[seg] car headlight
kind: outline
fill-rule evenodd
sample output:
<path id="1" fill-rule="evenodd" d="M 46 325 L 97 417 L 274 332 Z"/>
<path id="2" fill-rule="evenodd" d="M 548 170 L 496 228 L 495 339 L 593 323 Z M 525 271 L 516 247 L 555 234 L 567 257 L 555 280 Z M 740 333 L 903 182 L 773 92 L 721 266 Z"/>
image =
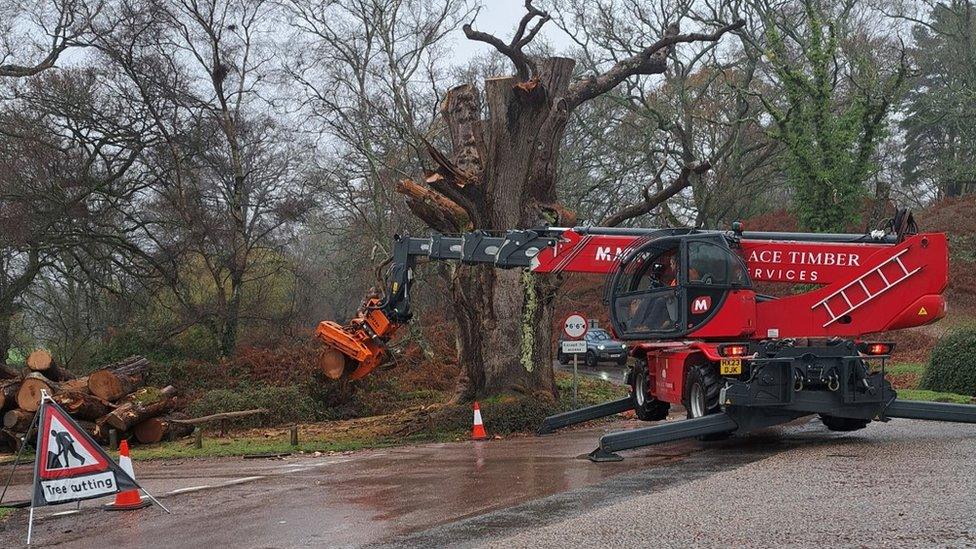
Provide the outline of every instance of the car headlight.
<path id="1" fill-rule="evenodd" d="M 621 344 L 621 348 L 625 350 L 626 348 L 627 350 L 627 345 L 625 344 Z"/>
<path id="2" fill-rule="evenodd" d="M 603 351 L 601 350 L 605 350 L 605 345 L 601 345 L 603 344 L 597 346 L 597 349 Z"/>

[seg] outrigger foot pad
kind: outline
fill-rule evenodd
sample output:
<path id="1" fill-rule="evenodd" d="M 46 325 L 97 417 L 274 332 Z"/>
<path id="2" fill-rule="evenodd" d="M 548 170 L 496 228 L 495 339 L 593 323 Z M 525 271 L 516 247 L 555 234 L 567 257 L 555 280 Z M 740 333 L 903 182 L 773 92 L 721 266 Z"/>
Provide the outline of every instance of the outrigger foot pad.
<path id="1" fill-rule="evenodd" d="M 561 428 L 591 420 L 625 412 L 634 408 L 630 396 L 617 400 L 566 412 L 547 417 L 537 431 L 537 435 L 543 435 L 552 433 Z"/>
<path id="2" fill-rule="evenodd" d="M 600 462 L 616 462 L 623 461 L 623 457 L 615 453 L 606 451 L 602 447 L 598 447 L 586 456 L 590 461 L 599 463 Z"/>

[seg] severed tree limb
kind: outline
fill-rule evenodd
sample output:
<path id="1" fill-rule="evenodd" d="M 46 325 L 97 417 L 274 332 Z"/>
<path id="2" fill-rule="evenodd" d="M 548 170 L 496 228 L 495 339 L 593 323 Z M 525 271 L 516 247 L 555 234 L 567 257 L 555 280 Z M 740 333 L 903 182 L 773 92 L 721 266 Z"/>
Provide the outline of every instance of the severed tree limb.
<path id="1" fill-rule="evenodd" d="M 599 226 L 614 227 L 628 220 L 648 213 L 656 207 L 680 192 L 691 184 L 691 174 L 701 175 L 711 170 L 711 161 L 706 161 L 693 165 L 689 164 L 684 166 L 677 177 L 664 188 L 650 196 L 647 186 L 644 190 L 644 202 L 628 206 L 602 220 Z"/>
<path id="2" fill-rule="evenodd" d="M 457 233 L 470 226 L 469 218 L 463 208 L 443 194 L 417 183 L 410 179 L 405 179 L 396 183 L 395 190 L 401 194 L 405 195 L 408 207 L 415 215 L 435 230 L 446 233 Z"/>
<path id="3" fill-rule="evenodd" d="M 523 83 L 537 74 L 535 62 L 523 52 L 523 48 L 532 41 L 546 22 L 550 20 L 550 14 L 531 5 L 533 0 L 526 0 L 524 5 L 527 11 L 520 22 L 516 32 L 511 41 L 507 44 L 497 37 L 491 34 L 474 30 L 470 24 L 463 25 L 462 29 L 468 39 L 487 43 L 511 60 L 515 66 L 517 79 Z M 535 24 L 529 29 L 530 24 L 536 18 Z"/>
<path id="4" fill-rule="evenodd" d="M 666 68 L 665 58 L 670 48 L 679 43 L 706 41 L 716 42 L 725 34 L 745 26 L 745 20 L 740 19 L 709 33 L 699 33 L 679 34 L 677 25 L 669 26 L 663 37 L 634 56 L 619 61 L 603 74 L 582 79 L 571 85 L 566 98 L 570 109 L 586 101 L 599 96 L 611 90 L 628 77 L 639 74 L 659 74 L 664 72 Z"/>

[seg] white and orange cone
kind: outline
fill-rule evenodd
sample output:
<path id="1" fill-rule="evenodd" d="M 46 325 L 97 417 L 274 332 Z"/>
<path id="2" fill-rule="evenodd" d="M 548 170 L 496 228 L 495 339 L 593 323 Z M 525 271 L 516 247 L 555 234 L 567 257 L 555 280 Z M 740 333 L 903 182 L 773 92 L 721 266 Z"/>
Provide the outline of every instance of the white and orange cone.
<path id="1" fill-rule="evenodd" d="M 117 493 L 116 498 L 114 503 L 105 507 L 110 510 L 130 510 L 139 509 L 150 506 L 152 502 L 142 500 L 139 493 L 139 489 L 133 489 Z M 119 449 L 120 453 L 119 460 L 119 466 L 124 471 L 134 480 L 136 479 L 131 459 L 129 455 L 129 450 L 127 440 L 122 440 Z"/>
<path id="2" fill-rule="evenodd" d="M 479 405 L 477 401 L 475 401 L 473 407 L 473 418 L 472 440 L 484 440 L 488 438 L 484 427 Z"/>

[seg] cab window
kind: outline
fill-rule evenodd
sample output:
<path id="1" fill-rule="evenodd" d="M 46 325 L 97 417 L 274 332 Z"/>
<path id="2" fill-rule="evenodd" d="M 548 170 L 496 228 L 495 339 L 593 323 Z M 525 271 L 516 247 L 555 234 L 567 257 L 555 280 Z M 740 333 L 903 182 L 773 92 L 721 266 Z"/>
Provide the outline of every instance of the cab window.
<path id="1" fill-rule="evenodd" d="M 706 285 L 735 286 L 745 287 L 749 285 L 746 268 L 741 259 L 729 249 L 707 242 L 693 241 L 688 243 L 688 284 Z"/>

